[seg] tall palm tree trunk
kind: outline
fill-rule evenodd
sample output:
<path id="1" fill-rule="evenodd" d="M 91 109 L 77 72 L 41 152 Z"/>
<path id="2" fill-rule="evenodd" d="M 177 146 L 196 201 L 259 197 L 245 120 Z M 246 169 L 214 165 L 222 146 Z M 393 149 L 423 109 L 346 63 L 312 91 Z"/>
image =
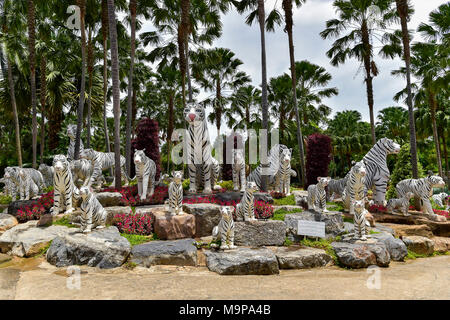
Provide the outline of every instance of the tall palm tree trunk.
<path id="1" fill-rule="evenodd" d="M 10 93 L 11 103 L 12 105 L 14 121 L 15 125 L 16 147 L 18 159 L 18 163 L 19 167 L 23 167 L 22 154 L 20 135 L 20 129 L 18 117 L 16 101 L 15 96 L 14 81 L 13 79 L 11 62 L 8 58 L 7 68 L 8 74 L 8 78 Z"/>
<path id="2" fill-rule="evenodd" d="M 178 30 L 178 40 L 179 62 L 181 75 L 182 89 L 182 93 L 183 109 L 186 105 L 186 70 L 187 66 L 186 55 L 186 50 L 185 45 L 187 41 L 186 40 L 189 34 L 190 30 L 190 22 L 189 18 L 190 8 L 190 0 L 181 0 L 181 19 L 180 24 Z"/>
<path id="3" fill-rule="evenodd" d="M 220 79 L 218 78 L 216 82 L 216 104 L 214 110 L 215 108 L 216 119 L 217 137 L 220 137 L 221 120 L 222 116 L 222 107 L 221 86 Z"/>
<path id="4" fill-rule="evenodd" d="M 135 54 L 135 41 L 136 33 L 135 35 L 136 25 L 136 7 L 137 5 L 136 0 L 130 0 L 129 8 L 130 12 L 131 20 L 131 38 L 130 67 L 128 79 L 128 98 L 127 102 L 126 135 L 126 169 L 128 174 L 130 175 L 131 167 L 131 136 L 132 114 L 132 105 L 133 83 L 133 78 Z"/>
<path id="5" fill-rule="evenodd" d="M 363 54 L 363 58 L 364 66 L 366 74 L 366 80 L 365 78 L 366 85 L 367 97 L 369 109 L 372 141 L 374 145 L 376 142 L 375 130 L 374 107 L 373 90 L 371 60 L 371 50 L 370 46 L 369 33 L 366 20 L 362 22 L 362 39 L 364 51 Z"/>
<path id="6" fill-rule="evenodd" d="M 91 98 L 92 92 L 93 75 L 94 67 L 94 46 L 92 40 L 92 30 L 93 29 L 89 28 L 88 49 L 88 71 L 89 77 L 88 92 L 89 90 L 88 97 L 88 101 L 87 124 L 87 140 L 86 142 L 87 148 L 90 148 L 91 136 L 91 112 L 92 96 Z"/>
<path id="7" fill-rule="evenodd" d="M 115 7 L 114 0 L 107 0 L 108 6 L 109 30 L 111 58 L 111 70 L 113 86 L 113 102 L 114 124 L 114 142 L 115 164 L 115 189 L 121 189 L 121 177 L 120 154 L 120 98 L 119 65 L 118 51 L 117 28 L 115 14 Z"/>
<path id="8" fill-rule="evenodd" d="M 167 138 L 168 152 L 168 156 L 167 173 L 171 172 L 170 171 L 171 148 L 171 140 L 174 127 L 174 93 L 169 94 L 168 109 L 168 121 Z"/>
<path id="9" fill-rule="evenodd" d="M 84 108 L 85 98 L 85 88 L 86 66 L 86 45 L 85 22 L 85 0 L 77 0 L 77 3 L 80 8 L 80 19 L 81 43 L 82 63 L 81 84 L 79 101 L 77 115 L 77 128 L 75 144 L 74 157 L 75 161 L 79 158 L 80 148 L 81 135 L 83 119 Z"/>
<path id="10" fill-rule="evenodd" d="M 264 0 L 258 0 L 258 17 L 260 30 L 261 46 L 261 55 L 262 77 L 262 119 L 262 127 L 267 133 L 268 127 L 268 112 L 267 89 L 267 74 L 266 57 L 265 34 L 265 15 Z M 261 186 L 263 191 L 268 191 L 268 182 L 267 169 L 269 165 L 267 162 L 268 138 L 259 145 L 263 147 L 262 152 L 260 152 L 262 169 L 261 176 Z"/>
<path id="11" fill-rule="evenodd" d="M 430 109 L 432 124 L 433 137 L 435 144 L 436 153 L 438 165 L 438 168 L 439 176 L 443 177 L 443 173 L 442 166 L 441 156 L 439 140 L 437 129 L 436 120 L 436 116 L 437 104 L 436 97 L 433 91 L 429 89 L 428 92 L 429 97 Z"/>
<path id="12" fill-rule="evenodd" d="M 188 88 L 188 101 L 191 102 L 193 101 L 193 91 L 191 75 L 190 71 L 189 54 L 189 34 L 186 38 L 185 46 L 186 54 L 186 73 Z"/>
<path id="13" fill-rule="evenodd" d="M 295 60 L 293 39 L 293 35 L 292 2 L 291 0 L 283 0 L 282 6 L 285 12 L 286 30 L 288 36 L 289 46 L 290 64 L 292 85 L 293 95 L 293 108 L 294 108 L 297 127 L 297 140 L 299 145 L 300 157 L 300 164 L 301 168 L 300 183 L 304 186 L 306 182 L 306 176 L 304 158 L 304 153 L 303 138 L 302 134 L 300 118 L 298 109 L 297 92 L 296 88 L 297 86 L 297 82 L 295 68 Z"/>
<path id="14" fill-rule="evenodd" d="M 27 16 L 28 28 L 28 38 L 29 52 L 30 72 L 31 92 L 32 114 L 32 150 L 33 156 L 32 165 L 35 169 L 37 165 L 37 113 L 36 106 L 37 102 L 36 93 L 36 71 L 35 60 L 36 62 L 35 53 L 35 9 L 33 0 L 28 0 L 28 12 Z"/>
<path id="15" fill-rule="evenodd" d="M 45 115 L 46 93 L 46 59 L 43 55 L 41 58 L 40 73 L 41 71 L 40 92 L 41 114 L 41 125 L 40 158 L 40 163 L 43 164 L 44 162 L 45 137 Z"/>

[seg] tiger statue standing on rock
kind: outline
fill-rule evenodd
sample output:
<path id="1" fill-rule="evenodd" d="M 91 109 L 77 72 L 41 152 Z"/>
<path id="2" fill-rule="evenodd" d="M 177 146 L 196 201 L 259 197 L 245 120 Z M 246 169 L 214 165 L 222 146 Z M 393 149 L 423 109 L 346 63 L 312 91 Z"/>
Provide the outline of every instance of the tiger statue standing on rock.
<path id="1" fill-rule="evenodd" d="M 307 187 L 308 195 L 307 199 L 308 205 L 308 210 L 312 210 L 320 212 L 328 212 L 326 205 L 326 195 L 325 188 L 328 184 L 331 178 L 329 177 L 318 177 L 317 179 L 318 183 L 315 185 L 311 185 Z"/>
<path id="2" fill-rule="evenodd" d="M 367 171 L 366 172 L 366 167 L 363 161 L 359 161 L 351 169 L 349 173 L 344 191 L 342 197 L 343 201 L 344 209 L 349 209 L 350 214 L 354 214 L 352 203 L 353 200 L 361 200 L 365 199 L 365 179 Z"/>
<path id="3" fill-rule="evenodd" d="M 154 161 L 148 157 L 144 153 L 145 149 L 141 150 L 135 150 L 134 157 L 134 161 L 136 170 L 136 174 L 138 185 L 138 194 L 141 200 L 145 200 L 147 196 L 147 190 L 150 186 L 149 196 L 152 197 L 154 192 L 155 184 L 156 166 Z"/>
<path id="4" fill-rule="evenodd" d="M 402 214 L 406 216 L 408 213 L 409 203 L 410 199 L 415 195 L 411 192 L 407 192 L 404 197 L 397 199 L 394 198 L 387 201 L 387 212 L 392 213 L 394 212 L 394 209 L 396 209 L 400 208 Z"/>
<path id="5" fill-rule="evenodd" d="M 448 204 L 448 200 L 447 200 L 449 196 L 447 193 L 443 192 L 442 193 L 436 194 L 432 196 L 433 201 L 440 207 L 443 207 L 447 208 Z"/>
<path id="6" fill-rule="evenodd" d="M 366 219 L 366 215 L 368 211 L 365 208 L 365 202 L 364 198 L 359 200 L 351 200 L 352 202 L 351 206 L 352 206 L 354 213 L 354 239 L 363 240 L 363 241 L 367 240 L 368 235 L 367 232 L 366 226 L 370 224 L 368 222 Z"/>
<path id="7" fill-rule="evenodd" d="M 54 204 L 51 210 L 52 215 L 56 215 L 63 211 L 67 214 L 74 212 L 73 203 L 73 199 L 78 197 L 78 190 L 74 184 L 72 175 L 69 163 L 65 155 L 55 155 L 53 160 L 54 174 Z"/>
<path id="8" fill-rule="evenodd" d="M 182 208 L 183 192 L 182 182 L 183 180 L 183 171 L 173 171 L 173 178 L 169 185 L 168 190 L 168 198 L 166 201 L 168 205 L 168 211 L 177 215 L 183 214 Z"/>
<path id="9" fill-rule="evenodd" d="M 224 206 L 220 208 L 221 214 L 221 219 L 218 225 L 213 228 L 212 235 L 212 240 L 216 241 L 220 240 L 221 242 L 220 249 L 224 250 L 229 249 L 235 249 L 236 247 L 234 244 L 234 224 L 232 207 L 228 206 Z M 217 244 L 211 244 L 211 247 L 217 247 Z"/>
<path id="10" fill-rule="evenodd" d="M 233 149 L 232 174 L 233 181 L 234 191 L 238 191 L 245 192 L 246 181 L 245 168 L 245 157 L 244 150 L 242 149 Z"/>

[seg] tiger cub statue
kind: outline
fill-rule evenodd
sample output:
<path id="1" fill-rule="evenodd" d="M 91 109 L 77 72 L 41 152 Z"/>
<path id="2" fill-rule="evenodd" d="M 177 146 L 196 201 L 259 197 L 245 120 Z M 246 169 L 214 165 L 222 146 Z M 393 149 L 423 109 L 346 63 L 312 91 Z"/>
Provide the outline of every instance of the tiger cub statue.
<path id="1" fill-rule="evenodd" d="M 353 213 L 352 204 L 352 200 L 360 200 L 365 198 L 365 185 L 366 167 L 363 161 L 358 161 L 351 169 L 347 176 L 347 180 L 342 196 L 343 203 L 344 209 L 349 210 L 351 215 Z"/>
<path id="2" fill-rule="evenodd" d="M 444 207 L 447 208 L 448 204 L 448 199 L 449 195 L 447 193 L 443 192 L 442 193 L 436 194 L 432 196 L 432 200 L 440 207 Z"/>
<path id="3" fill-rule="evenodd" d="M 134 157 L 134 162 L 136 170 L 136 174 L 138 185 L 138 194 L 141 200 L 145 200 L 147 196 L 147 189 L 150 188 L 149 197 L 152 197 L 154 192 L 155 184 L 156 166 L 154 161 L 148 157 L 144 153 L 145 149 L 141 150 L 135 150 Z"/>
<path id="4" fill-rule="evenodd" d="M 20 200 L 29 200 L 39 195 L 39 188 L 28 173 L 23 169 L 19 169 L 19 182 Z"/>
<path id="5" fill-rule="evenodd" d="M 169 185 L 168 190 L 168 211 L 177 215 L 183 214 L 182 208 L 183 192 L 182 182 L 183 180 L 183 171 L 173 171 L 173 178 Z"/>
<path id="6" fill-rule="evenodd" d="M 245 163 L 245 157 L 244 150 L 242 149 L 233 149 L 232 160 L 232 175 L 233 181 L 234 191 L 238 191 L 245 192 L 246 181 L 245 168 L 246 170 Z"/>
<path id="7" fill-rule="evenodd" d="M 44 181 L 44 186 L 47 188 L 51 186 L 53 186 L 53 180 L 54 168 L 43 163 L 39 165 L 38 171 L 40 171 L 43 177 Z"/>
<path id="8" fill-rule="evenodd" d="M 73 200 L 77 200 L 78 190 L 74 184 L 69 162 L 67 160 L 66 155 L 55 155 L 53 159 L 54 175 L 54 203 L 53 207 L 51 211 L 52 215 L 56 215 L 60 212 L 65 211 L 66 214 L 72 213 L 74 211 L 73 204 Z"/>
<path id="9" fill-rule="evenodd" d="M 387 201 L 387 212 L 391 213 L 396 209 L 400 209 L 402 214 L 406 216 L 407 214 L 408 216 L 409 203 L 410 199 L 415 195 L 411 192 L 407 192 L 404 197 L 397 199 L 394 198 Z"/>
<path id="10" fill-rule="evenodd" d="M 366 226 L 368 223 L 366 219 L 366 215 L 368 211 L 365 208 L 365 199 L 360 199 L 362 200 L 352 200 L 352 206 L 354 210 L 354 239 L 363 240 L 363 241 L 367 240 L 368 235 L 367 231 Z"/>
<path id="11" fill-rule="evenodd" d="M 317 177 L 318 184 L 311 185 L 307 188 L 308 194 L 307 200 L 308 204 L 308 210 L 313 210 L 319 212 L 329 212 L 326 208 L 326 193 L 325 188 L 328 184 L 331 178 L 329 177 Z"/>
<path id="12" fill-rule="evenodd" d="M 254 192 L 258 191 L 259 189 L 256 182 L 251 181 L 247 181 L 245 191 L 243 196 L 240 202 L 236 207 L 236 221 L 252 221 L 256 220 L 254 212 Z"/>
<path id="13" fill-rule="evenodd" d="M 82 200 L 80 208 L 82 213 L 80 221 L 81 225 L 80 232 L 87 233 L 91 232 L 95 228 L 100 229 L 105 227 L 107 217 L 107 213 L 96 197 L 94 193 L 92 193 L 88 187 L 81 187 L 79 191 L 80 196 Z"/>
<path id="14" fill-rule="evenodd" d="M 224 206 L 220 208 L 221 215 L 221 219 L 218 225 L 213 228 L 212 235 L 212 240 L 215 241 L 221 240 L 220 250 L 235 249 L 236 247 L 234 244 L 234 228 L 233 211 L 233 207 L 228 206 Z M 211 247 L 217 248 L 218 244 L 211 244 Z"/>

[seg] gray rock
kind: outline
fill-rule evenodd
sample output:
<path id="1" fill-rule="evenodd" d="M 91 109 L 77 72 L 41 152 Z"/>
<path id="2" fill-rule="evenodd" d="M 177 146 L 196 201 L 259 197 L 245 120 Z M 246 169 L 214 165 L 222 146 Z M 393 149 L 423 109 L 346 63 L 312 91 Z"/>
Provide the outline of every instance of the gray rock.
<path id="1" fill-rule="evenodd" d="M 273 203 L 273 197 L 268 193 L 259 192 L 255 192 L 254 195 L 254 199 L 257 201 L 262 201 L 268 203 Z"/>
<path id="2" fill-rule="evenodd" d="M 299 206 L 300 206 L 306 209 L 308 207 L 307 204 L 307 191 L 296 190 L 291 193 L 294 195 L 296 205 Z"/>
<path id="3" fill-rule="evenodd" d="M 335 242 L 331 243 L 340 264 L 346 267 L 355 268 L 365 268 L 371 265 L 377 265 L 381 267 L 387 267 L 390 262 L 390 256 L 385 244 L 380 242 L 376 243 L 361 243 L 348 241 L 350 242 Z"/>
<path id="4" fill-rule="evenodd" d="M 131 215 L 132 211 L 131 207 L 127 206 L 114 206 L 110 207 L 104 207 L 107 213 L 106 224 L 107 225 L 111 225 L 113 221 L 114 216 L 117 214 L 124 214 Z M 69 215 L 68 218 L 70 222 L 76 224 L 80 223 L 81 211 L 80 209 L 77 209 Z"/>
<path id="5" fill-rule="evenodd" d="M 197 249 L 195 246 L 195 240 L 191 239 L 180 239 L 182 240 L 162 241 L 154 241 L 134 246 L 131 252 L 131 261 L 141 266 L 148 267 L 152 265 L 168 265 L 191 266 L 197 266 Z"/>
<path id="6" fill-rule="evenodd" d="M 408 253 L 407 248 L 403 241 L 401 239 L 395 238 L 392 234 L 383 232 L 384 233 L 375 234 L 371 234 L 372 238 L 377 239 L 379 243 L 380 242 L 384 243 L 390 255 L 392 261 L 403 261 L 405 257 L 406 257 Z"/>
<path id="7" fill-rule="evenodd" d="M 235 222 L 235 236 L 234 241 L 235 245 L 256 247 L 265 246 L 280 246 L 284 243 L 286 235 L 286 225 L 283 221 L 275 220 L 257 220 L 255 221 Z"/>
<path id="8" fill-rule="evenodd" d="M 205 251 L 206 260 L 206 264 L 209 270 L 222 275 L 264 275 L 279 274 L 279 269 L 277 259 L 274 253 L 270 249 L 264 248 L 253 249 L 249 248 L 238 248 L 233 250 L 221 251 Z"/>
<path id="9" fill-rule="evenodd" d="M 391 235 L 395 236 L 395 231 L 391 228 L 388 227 L 381 224 L 375 224 L 375 228 L 372 230 L 377 231 L 379 231 L 391 234 Z"/>
<path id="10" fill-rule="evenodd" d="M 0 237 L 0 248 L 1 252 L 21 257 L 29 257 L 35 255 L 51 241 L 59 236 L 63 236 L 72 232 L 74 232 L 74 229 L 70 229 L 64 226 L 53 225 L 46 227 L 37 227 L 38 220 L 33 220 L 16 226 L 4 232 Z"/>
<path id="11" fill-rule="evenodd" d="M 5 231 L 17 225 L 18 223 L 17 219 L 13 216 L 9 214 L 4 213 L 0 213 L 0 231 Z"/>
<path id="12" fill-rule="evenodd" d="M 325 234 L 327 238 L 335 237 L 345 232 L 345 227 L 343 219 L 342 214 L 338 212 L 321 213 L 310 210 L 306 210 L 300 213 L 286 214 L 284 221 L 289 231 L 288 233 L 288 237 L 291 241 L 295 241 L 297 242 L 304 238 L 301 236 L 297 235 L 298 222 L 299 220 L 316 221 L 325 222 Z"/>
<path id="13" fill-rule="evenodd" d="M 275 252 L 279 265 L 279 269 L 301 269 L 318 267 L 322 267 L 328 265 L 332 263 L 333 259 L 330 255 L 326 254 L 324 250 L 315 248 L 282 247 L 277 249 Z"/>
<path id="14" fill-rule="evenodd" d="M 96 230 L 88 234 L 77 233 L 55 238 L 47 252 L 46 257 L 49 263 L 58 267 L 74 265 L 87 265 L 93 267 L 97 267 L 106 269 L 118 267 L 124 263 L 129 255 L 131 250 L 131 246 L 127 239 L 121 236 L 116 226 L 102 229 Z"/>
<path id="15" fill-rule="evenodd" d="M 122 201 L 122 197 L 121 193 L 117 192 L 99 192 L 101 193 L 96 193 L 96 196 L 98 200 L 102 205 L 104 207 L 110 207 L 119 206 L 122 204 L 121 199 Z"/>
<path id="16" fill-rule="evenodd" d="M 408 249 L 409 250 L 415 253 L 420 254 L 429 255 L 433 253 L 434 251 L 434 244 L 433 240 L 431 240 L 425 237 L 419 236 L 406 236 L 408 237 L 403 237 L 402 239 Z"/>
<path id="17" fill-rule="evenodd" d="M 195 231 L 196 229 L 195 237 L 200 237 L 207 236 L 211 235 L 214 227 L 219 223 L 221 218 L 220 207 L 219 205 L 213 204 L 204 203 L 202 204 L 187 204 L 183 205 L 183 211 L 187 213 L 195 216 Z"/>

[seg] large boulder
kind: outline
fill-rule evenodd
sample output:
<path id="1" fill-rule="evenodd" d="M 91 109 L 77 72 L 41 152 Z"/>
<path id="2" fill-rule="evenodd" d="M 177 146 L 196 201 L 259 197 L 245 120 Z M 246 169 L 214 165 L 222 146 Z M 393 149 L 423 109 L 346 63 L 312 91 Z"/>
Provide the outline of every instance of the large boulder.
<path id="1" fill-rule="evenodd" d="M 195 240 L 191 239 L 180 239 L 182 240 L 162 241 L 154 241 L 134 246 L 131 251 L 131 261 L 141 266 L 148 267 L 155 265 L 168 265 L 191 266 L 197 266 L 197 249 L 195 245 Z"/>
<path id="2" fill-rule="evenodd" d="M 96 194 L 97 200 L 101 203 L 103 207 L 111 207 L 118 206 L 122 205 L 122 194 L 118 192 L 100 192 Z"/>
<path id="3" fill-rule="evenodd" d="M 63 236 L 74 232 L 74 229 L 70 229 L 64 226 L 53 225 L 46 227 L 37 227 L 38 221 L 34 220 L 16 226 L 4 232 L 0 237 L 0 248 L 1 252 L 21 257 L 29 257 L 37 254 L 54 239 L 59 236 Z"/>
<path id="4" fill-rule="evenodd" d="M 393 224 L 383 224 L 386 226 L 394 230 L 395 235 L 396 237 L 411 236 L 419 236 L 426 237 L 428 238 L 434 236 L 430 227 L 424 224 L 419 225 L 415 225 Z"/>
<path id="5" fill-rule="evenodd" d="M 327 238 L 331 237 L 335 237 L 345 232 L 345 226 L 342 215 L 338 212 L 319 213 L 315 211 L 310 210 L 306 210 L 298 213 L 286 214 L 284 221 L 289 231 L 288 234 L 288 238 L 292 241 L 300 241 L 304 236 L 297 235 L 298 223 L 299 220 L 303 220 L 321 222 L 325 222 L 325 234 Z"/>
<path id="6" fill-rule="evenodd" d="M 115 215 L 120 214 L 124 214 L 129 215 L 133 214 L 131 207 L 127 206 L 112 206 L 110 207 L 104 207 L 107 213 L 106 224 L 106 225 L 110 225 L 113 223 L 113 219 Z M 81 214 L 83 213 L 81 211 L 78 207 L 77 209 L 68 215 L 68 220 L 72 223 L 76 224 L 80 223 Z"/>
<path id="7" fill-rule="evenodd" d="M 307 191 L 300 190 L 296 190 L 291 193 L 294 195 L 295 202 L 297 206 L 302 206 L 300 207 L 306 208 L 308 207 L 307 203 L 307 199 L 308 193 Z"/>
<path id="8" fill-rule="evenodd" d="M 10 229 L 18 224 L 18 223 L 17 219 L 13 216 L 9 214 L 4 213 L 0 213 L 0 232 L 6 231 L 6 230 Z"/>
<path id="9" fill-rule="evenodd" d="M 116 226 L 102 229 L 98 229 L 86 234 L 79 233 L 73 234 L 68 234 L 54 239 L 46 254 L 46 258 L 49 263 L 58 267 L 74 265 L 85 265 L 107 269 L 121 266 L 125 262 L 129 255 L 131 250 L 131 246 L 127 239 L 121 236 Z"/>
<path id="10" fill-rule="evenodd" d="M 408 253 L 407 248 L 403 241 L 401 239 L 395 238 L 392 234 L 388 233 L 382 232 L 383 233 L 375 234 L 370 235 L 379 242 L 380 242 L 384 243 L 389 253 L 391 260 L 396 261 L 403 261 L 405 257 L 406 257 Z"/>
<path id="11" fill-rule="evenodd" d="M 235 222 L 235 234 L 234 241 L 235 245 L 256 247 L 265 246 L 280 246 L 284 243 L 286 235 L 286 225 L 283 221 L 275 220 L 257 220 L 255 221 Z"/>
<path id="12" fill-rule="evenodd" d="M 196 218 L 194 215 L 186 214 L 177 215 L 169 213 L 163 209 L 152 210 L 153 220 L 153 230 L 157 235 L 159 239 L 164 240 L 173 240 L 178 239 L 191 238 L 195 236 L 196 230 Z"/>
<path id="13" fill-rule="evenodd" d="M 221 216 L 220 210 L 221 206 L 215 204 L 204 203 L 200 204 L 183 204 L 183 211 L 194 216 L 195 218 L 195 236 L 197 238 L 211 235 L 214 227 L 220 222 Z"/>
<path id="14" fill-rule="evenodd" d="M 324 251 L 325 250 L 314 248 L 301 248 L 293 246 L 289 247 L 281 247 L 276 249 L 275 252 L 279 265 L 279 269 L 304 269 L 308 268 L 321 267 L 329 265 L 333 263 L 333 258 Z"/>
<path id="15" fill-rule="evenodd" d="M 371 265 L 377 265 L 381 267 L 387 267 L 390 262 L 390 256 L 385 244 L 380 242 L 374 243 L 364 243 L 349 241 L 344 242 L 333 242 L 331 245 L 335 252 L 340 264 L 346 267 L 353 268 L 365 268 Z"/>
<path id="16" fill-rule="evenodd" d="M 23 207 L 28 206 L 30 206 L 36 203 L 36 200 L 18 200 L 10 203 L 7 210 L 7 213 L 11 215 L 16 217 L 17 215 L 17 211 Z"/>
<path id="17" fill-rule="evenodd" d="M 434 251 L 436 251 L 440 253 L 445 253 L 449 251 L 450 251 L 450 238 L 446 237 L 433 237 L 432 240 L 434 243 Z"/>
<path id="18" fill-rule="evenodd" d="M 270 275 L 279 273 L 279 269 L 277 259 L 274 253 L 270 249 L 264 248 L 253 249 L 251 248 L 238 248 L 233 250 L 221 251 L 205 251 L 206 260 L 206 264 L 209 270 L 222 275 Z"/>
<path id="19" fill-rule="evenodd" d="M 225 203 L 238 202 L 242 199 L 243 195 L 244 194 L 240 192 L 229 191 L 225 192 L 220 192 L 216 194 L 215 193 L 215 198 L 220 201 Z M 255 192 L 254 195 L 254 199 L 257 201 L 262 201 L 268 203 L 273 203 L 273 198 L 269 193 L 259 192 Z"/>
<path id="20" fill-rule="evenodd" d="M 433 240 L 431 240 L 425 237 L 417 236 L 406 236 L 408 237 L 403 237 L 402 239 L 408 249 L 409 250 L 413 252 L 418 254 L 429 255 L 433 253 L 434 251 L 434 244 Z"/>

